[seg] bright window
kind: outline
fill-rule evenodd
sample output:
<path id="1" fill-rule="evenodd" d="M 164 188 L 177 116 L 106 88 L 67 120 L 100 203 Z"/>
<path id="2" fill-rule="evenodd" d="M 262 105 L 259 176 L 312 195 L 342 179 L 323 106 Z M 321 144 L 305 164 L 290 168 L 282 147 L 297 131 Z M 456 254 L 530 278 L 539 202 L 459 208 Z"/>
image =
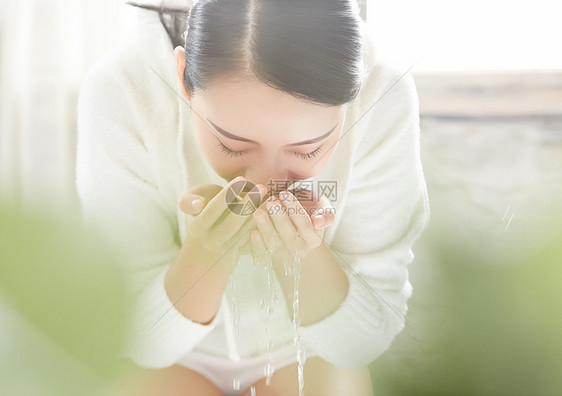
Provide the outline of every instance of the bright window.
<path id="1" fill-rule="evenodd" d="M 562 69 L 562 25 L 560 21 L 562 2 L 558 0 L 416 0 L 367 0 L 367 21 L 378 43 L 379 53 L 401 61 L 406 65 L 419 61 L 412 71 L 464 71 Z"/>

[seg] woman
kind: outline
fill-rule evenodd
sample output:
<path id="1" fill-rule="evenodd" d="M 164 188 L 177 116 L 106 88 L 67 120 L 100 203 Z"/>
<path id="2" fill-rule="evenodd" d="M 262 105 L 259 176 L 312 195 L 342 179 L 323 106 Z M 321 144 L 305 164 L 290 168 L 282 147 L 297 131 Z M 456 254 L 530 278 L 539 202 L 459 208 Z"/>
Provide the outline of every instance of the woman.
<path id="1" fill-rule="evenodd" d="M 285 274 L 283 257 L 298 257 L 301 263 L 299 290 L 300 341 L 307 358 L 304 371 L 306 393 L 371 395 L 368 364 L 387 349 L 404 324 L 407 300 L 411 294 L 407 266 L 413 259 L 412 246 L 427 223 L 429 211 L 426 187 L 420 162 L 418 102 L 412 77 L 379 60 L 353 0 L 198 0 L 189 11 L 184 47 L 176 46 L 177 36 L 157 11 L 137 6 L 135 27 L 127 41 L 100 60 L 87 75 L 81 90 L 78 112 L 77 188 L 86 220 L 98 224 L 123 251 L 131 283 L 131 333 L 123 355 L 151 372 L 154 383 L 178 394 L 249 394 L 252 385 L 259 394 L 297 394 L 297 349 L 293 342 L 293 274 Z M 274 278 L 252 259 L 267 254 L 272 253 Z M 282 202 L 271 199 L 293 184 L 312 191 L 309 196 L 296 189 Z M 273 293 L 284 297 L 270 300 L 271 312 L 260 309 L 259 300 Z M 260 208 L 242 214 L 236 194 L 248 191 L 240 203 Z"/>

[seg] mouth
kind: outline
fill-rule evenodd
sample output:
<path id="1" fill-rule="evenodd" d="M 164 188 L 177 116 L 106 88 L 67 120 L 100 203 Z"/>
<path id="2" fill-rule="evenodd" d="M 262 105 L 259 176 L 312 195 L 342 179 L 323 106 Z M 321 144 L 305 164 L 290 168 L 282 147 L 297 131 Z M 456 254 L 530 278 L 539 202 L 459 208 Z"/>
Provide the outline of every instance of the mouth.
<path id="1" fill-rule="evenodd" d="M 267 189 L 266 198 L 269 198 L 273 196 L 278 197 L 282 191 L 291 191 L 295 190 L 295 187 L 290 187 L 296 182 L 300 179 L 291 179 L 293 180 L 274 181 L 267 184 L 263 184 Z M 227 180 L 228 184 L 238 176 L 233 176 L 235 177 L 228 178 Z M 252 180 L 244 179 L 248 182 L 255 184 Z M 245 191 L 249 186 L 247 185 Z"/>
<path id="2" fill-rule="evenodd" d="M 282 183 L 282 188 L 270 188 L 269 187 L 267 196 L 269 197 L 273 196 L 278 198 L 280 193 L 283 191 L 288 191 L 294 194 L 295 190 L 299 189 L 292 185 L 299 180 L 293 180 Z"/>

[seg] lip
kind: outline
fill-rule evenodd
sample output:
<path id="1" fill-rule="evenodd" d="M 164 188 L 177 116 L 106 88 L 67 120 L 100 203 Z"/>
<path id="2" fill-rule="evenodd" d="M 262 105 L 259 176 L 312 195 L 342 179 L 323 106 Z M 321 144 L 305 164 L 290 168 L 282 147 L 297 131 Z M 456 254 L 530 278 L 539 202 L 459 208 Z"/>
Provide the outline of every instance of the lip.
<path id="1" fill-rule="evenodd" d="M 278 197 L 281 192 L 284 191 L 289 191 L 291 192 L 295 190 L 295 188 L 294 187 L 290 187 L 296 182 L 298 182 L 298 180 L 292 180 L 286 184 L 286 188 L 274 189 L 268 189 L 269 195 L 268 193 L 269 196 L 273 195 L 277 197 Z"/>
<path id="2" fill-rule="evenodd" d="M 293 179 L 291 180 L 283 181 L 283 183 L 279 183 L 285 186 L 287 188 L 280 188 L 276 189 L 268 188 L 268 184 L 262 184 L 267 188 L 268 192 L 268 193 L 272 193 L 276 195 L 277 195 L 281 192 L 287 190 L 292 190 L 289 187 L 293 185 L 294 183 L 299 181 L 299 179 Z M 234 177 L 225 178 L 228 184 L 229 183 L 237 177 L 240 177 L 238 176 L 232 176 Z M 247 181 L 254 183 L 254 182 L 248 179 L 244 179 Z"/>

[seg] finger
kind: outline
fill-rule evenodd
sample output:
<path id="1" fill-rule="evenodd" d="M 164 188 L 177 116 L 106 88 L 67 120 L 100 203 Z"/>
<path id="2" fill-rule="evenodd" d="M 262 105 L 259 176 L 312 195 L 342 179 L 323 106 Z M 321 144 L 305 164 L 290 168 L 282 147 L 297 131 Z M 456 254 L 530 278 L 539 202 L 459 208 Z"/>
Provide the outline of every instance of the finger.
<path id="1" fill-rule="evenodd" d="M 202 206 L 200 210 L 194 211 L 192 204 L 193 200 L 197 198 L 202 198 L 204 204 L 207 203 L 222 190 L 221 186 L 214 184 L 207 184 L 203 185 L 199 185 L 189 188 L 186 192 L 182 197 L 179 203 L 179 206 L 182 211 L 187 214 L 195 214 L 200 212 L 205 205 Z"/>
<path id="2" fill-rule="evenodd" d="M 253 216 L 260 232 L 263 241 L 265 246 L 265 249 L 271 252 L 279 248 L 281 244 L 277 231 L 269 215 L 264 209 L 260 208 L 254 212 Z"/>
<path id="3" fill-rule="evenodd" d="M 323 229 L 324 229 L 333 225 L 335 221 L 335 215 L 333 211 L 328 211 L 320 212 L 320 211 L 317 213 L 324 213 L 322 214 L 316 214 L 311 217 L 314 228 L 318 230 Z"/>
<path id="4" fill-rule="evenodd" d="M 205 204 L 204 198 L 200 196 L 191 194 L 185 194 L 182 198 L 179 204 L 180 209 L 183 213 L 187 214 L 192 215 L 198 214 L 203 208 Z"/>
<path id="5" fill-rule="evenodd" d="M 225 213 L 228 209 L 226 199 L 226 195 L 229 190 L 239 194 L 244 186 L 244 183 L 238 183 L 245 179 L 242 177 L 237 177 L 230 182 L 219 192 L 211 199 L 202 211 L 201 214 L 204 214 L 207 222 L 211 225 L 215 224 Z"/>
<path id="6" fill-rule="evenodd" d="M 250 235 L 251 243 L 252 254 L 257 257 L 262 257 L 266 255 L 266 251 L 267 249 L 265 243 L 259 230 L 259 229 L 255 228 L 255 229 L 251 231 L 251 237 Z"/>
<path id="7" fill-rule="evenodd" d="M 285 191 L 280 194 L 283 203 L 287 209 L 288 215 L 300 236 L 307 244 L 316 244 L 318 239 L 318 234 L 315 230 L 308 214 L 294 195 Z"/>
<path id="8" fill-rule="evenodd" d="M 271 202 L 268 202 L 269 212 L 279 236 L 279 237 L 287 249 L 291 252 L 295 252 L 297 248 L 296 241 L 297 243 L 296 235 L 297 231 L 295 226 L 289 217 L 287 208 L 283 205 L 279 199 L 276 199 Z"/>
<path id="9" fill-rule="evenodd" d="M 242 200 L 236 203 L 236 209 L 243 209 L 241 210 L 233 210 L 228 214 L 220 224 L 221 228 L 232 231 L 233 232 L 241 227 L 251 216 L 260 205 L 262 201 L 266 196 L 267 192 L 267 188 L 260 184 L 258 185 L 254 185 L 243 198 Z M 259 192 L 260 198 L 256 208 L 255 197 Z"/>
<path id="10" fill-rule="evenodd" d="M 326 227 L 326 219 L 324 215 L 318 214 L 316 214 L 311 217 L 311 219 L 314 229 L 322 229 Z"/>
<path id="11" fill-rule="evenodd" d="M 251 241 L 249 241 L 245 243 L 238 249 L 239 254 L 242 255 L 252 255 L 252 250 Z"/>
<path id="12" fill-rule="evenodd" d="M 221 244 L 223 251 L 229 251 L 236 248 L 240 249 L 242 247 L 250 241 L 250 234 L 252 229 L 256 227 L 250 224 L 250 226 L 243 229 L 238 232 L 229 239 L 224 242 L 216 241 Z"/>
<path id="13" fill-rule="evenodd" d="M 335 210 L 332 206 L 330 200 L 324 195 L 318 199 L 318 206 L 311 208 L 311 219 L 315 229 L 321 229 L 326 228 L 334 224 L 335 220 Z"/>
<path id="14" fill-rule="evenodd" d="M 213 238 L 219 243 L 224 245 L 227 248 L 231 246 L 238 245 L 241 243 L 245 243 L 249 241 L 250 235 L 251 230 L 255 229 L 256 225 L 254 220 L 252 216 L 247 216 L 245 223 L 232 235 L 228 236 L 224 233 L 211 236 Z"/>
<path id="15" fill-rule="evenodd" d="M 267 192 L 266 186 L 258 185 L 253 187 L 244 197 L 241 201 L 236 202 L 236 206 L 228 206 L 228 209 L 225 213 L 213 226 L 210 231 L 210 236 L 218 240 L 227 241 L 240 231 L 249 227 L 254 228 L 256 227 L 255 222 L 251 215 L 256 209 L 255 202 L 255 195 L 251 193 L 254 192 L 260 194 L 260 203 Z M 241 211 L 243 213 L 237 213 Z"/>

